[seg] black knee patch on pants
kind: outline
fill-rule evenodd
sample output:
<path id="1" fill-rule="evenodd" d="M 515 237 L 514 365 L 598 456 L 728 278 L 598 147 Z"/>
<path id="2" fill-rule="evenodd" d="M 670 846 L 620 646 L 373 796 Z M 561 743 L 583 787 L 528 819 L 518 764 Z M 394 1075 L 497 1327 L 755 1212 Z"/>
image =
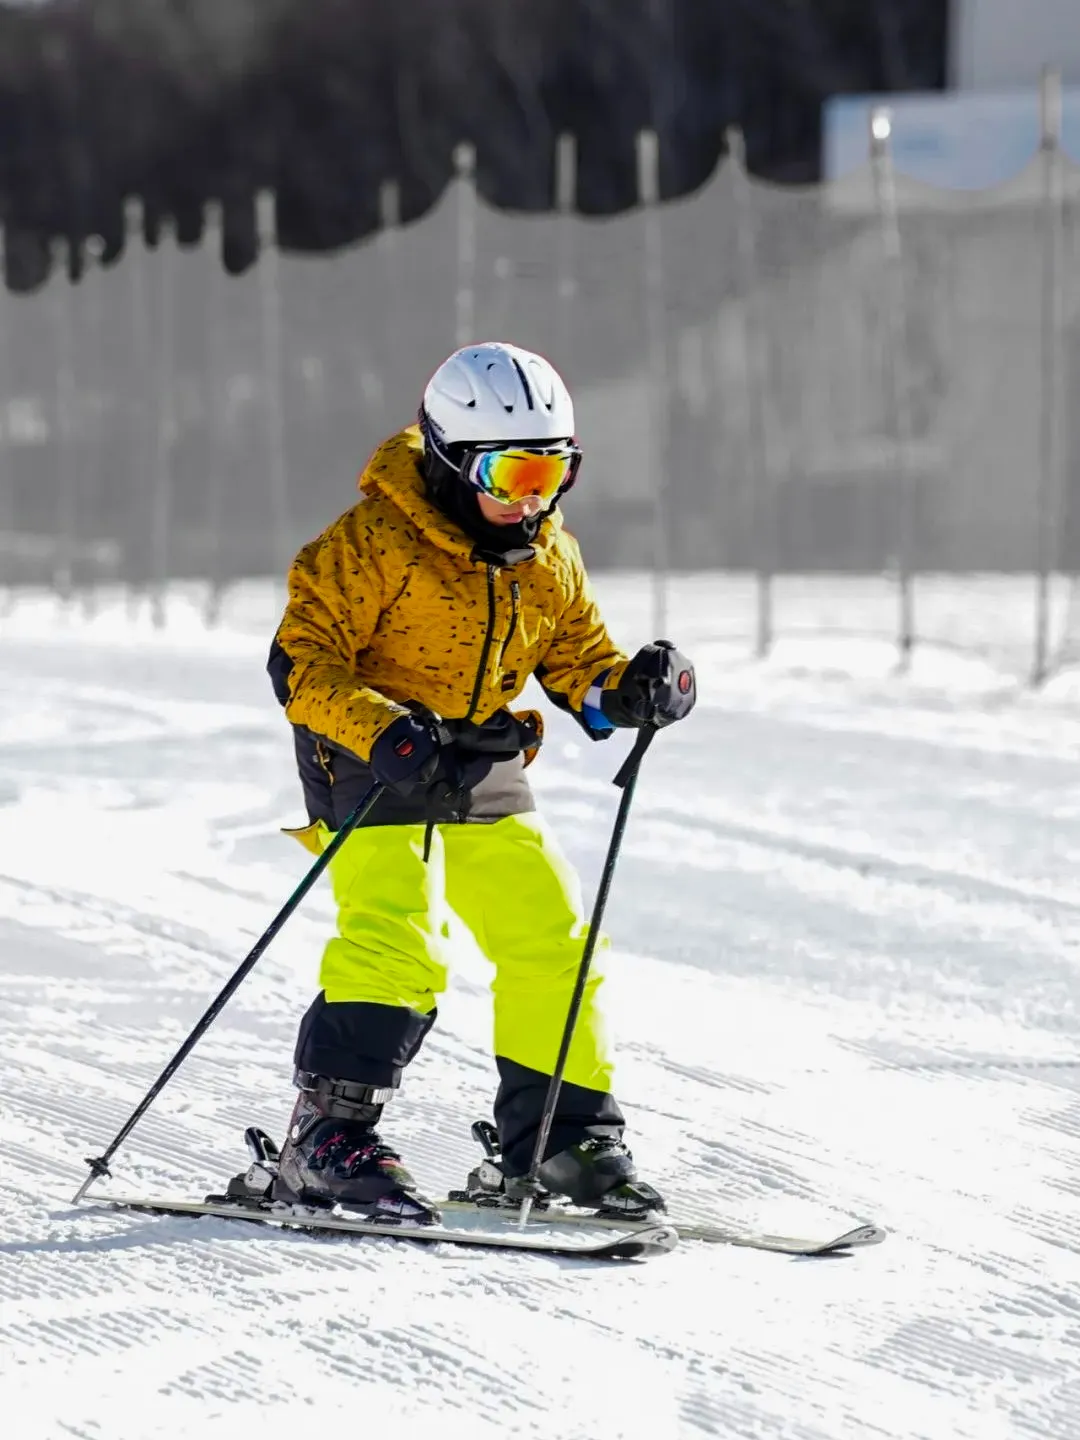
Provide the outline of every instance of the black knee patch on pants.
<path id="1" fill-rule="evenodd" d="M 407 1008 L 364 1002 L 328 1003 L 322 991 L 301 1020 L 294 1056 L 296 1070 L 376 1087 L 399 1087 L 403 1069 L 413 1060 L 436 1018 L 436 1010 L 426 1014 Z"/>
<path id="2" fill-rule="evenodd" d="M 497 1056 L 500 1083 L 494 1106 L 494 1113 L 506 1174 L 523 1175 L 529 1172 L 551 1076 Z M 589 1137 L 621 1138 L 625 1122 L 621 1111 L 612 1094 L 564 1082 L 561 1088 L 544 1160 Z"/>

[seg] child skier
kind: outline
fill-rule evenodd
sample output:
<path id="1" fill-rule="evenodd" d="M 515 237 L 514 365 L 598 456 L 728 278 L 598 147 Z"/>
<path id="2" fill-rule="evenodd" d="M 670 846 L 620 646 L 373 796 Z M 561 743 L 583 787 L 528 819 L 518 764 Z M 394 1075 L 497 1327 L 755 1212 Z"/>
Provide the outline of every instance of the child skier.
<path id="1" fill-rule="evenodd" d="M 378 447 L 360 478 L 362 500 L 298 553 L 289 573 L 289 598 L 267 666 L 290 723 L 310 824 L 299 836 L 318 854 L 373 782 L 386 789 L 329 865 L 339 923 L 322 956 L 319 993 L 301 1021 L 295 1052 L 296 1100 L 273 1194 L 278 1200 L 332 1205 L 421 1224 L 439 1219 L 396 1152 L 377 1132 L 379 1118 L 436 1018 L 436 998 L 446 985 L 444 919 L 451 910 L 467 925 L 494 964 L 494 1053 L 500 1081 L 494 1103 L 504 1190 L 528 1172 L 587 931 L 579 881 L 536 810 L 524 770 L 541 742 L 540 716 L 508 709 L 533 674 L 550 700 L 597 740 L 619 727 L 668 724 L 689 714 L 696 698 L 693 668 L 667 641 L 645 646 L 630 660 L 612 643 L 595 604 L 576 543 L 564 529 L 557 507 L 580 467 L 572 401 L 560 377 L 544 358 L 507 344 L 487 342 L 456 351 L 426 386 L 418 422 Z M 545 1188 L 579 1205 L 642 1214 L 665 1208 L 661 1196 L 637 1176 L 611 1086 L 612 1064 L 598 1006 L 601 970 L 593 967 L 578 1020 L 540 1177 Z"/>

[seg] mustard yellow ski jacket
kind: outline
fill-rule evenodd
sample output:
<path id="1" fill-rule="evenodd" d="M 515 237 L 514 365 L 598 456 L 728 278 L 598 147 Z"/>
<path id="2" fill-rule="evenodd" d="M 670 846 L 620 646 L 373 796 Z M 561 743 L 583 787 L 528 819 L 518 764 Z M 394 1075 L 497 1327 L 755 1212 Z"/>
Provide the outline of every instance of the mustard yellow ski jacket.
<path id="1" fill-rule="evenodd" d="M 362 500 L 298 553 L 288 573 L 288 603 L 276 639 L 289 660 L 287 718 L 368 761 L 373 740 L 414 700 L 444 717 L 482 722 L 516 698 L 535 671 L 546 689 L 580 712 L 590 686 L 607 670 L 606 685 L 616 685 L 628 659 L 609 636 L 594 600 L 576 540 L 564 530 L 558 510 L 547 518 L 533 544 L 535 559 L 505 568 L 473 559 L 474 544 L 427 499 L 418 466 L 423 446 L 417 428 L 410 427 L 378 447 L 359 479 Z"/>

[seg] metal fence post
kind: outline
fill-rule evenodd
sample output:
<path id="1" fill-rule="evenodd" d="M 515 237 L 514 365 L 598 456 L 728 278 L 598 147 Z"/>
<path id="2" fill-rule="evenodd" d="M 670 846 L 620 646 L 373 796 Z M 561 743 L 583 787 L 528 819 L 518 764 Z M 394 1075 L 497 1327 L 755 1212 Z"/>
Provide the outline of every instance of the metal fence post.
<path id="1" fill-rule="evenodd" d="M 898 594 L 898 668 L 902 673 L 909 668 L 916 637 L 915 627 L 912 540 L 914 497 L 910 450 L 912 437 L 911 379 L 907 363 L 907 320 L 902 250 L 891 142 L 892 126 L 888 109 L 874 108 L 870 118 L 869 150 L 874 190 L 881 228 L 884 288 L 882 354 L 896 490 L 897 542 L 895 558 Z"/>
<path id="2" fill-rule="evenodd" d="M 103 295 L 102 259 L 105 241 L 98 235 L 89 235 L 83 240 L 81 277 L 74 295 L 79 305 L 76 346 L 79 430 L 77 434 L 79 491 L 82 499 L 78 510 L 89 519 L 101 501 L 104 470 L 102 451 L 103 418 L 108 411 L 111 388 L 104 336 L 107 321 Z M 86 620 L 97 614 L 99 574 L 91 567 L 88 582 L 80 591 L 81 613 Z"/>
<path id="3" fill-rule="evenodd" d="M 396 395 L 402 383 L 402 343 L 398 320 L 403 290 L 401 278 L 401 195 L 399 182 L 390 179 L 382 181 L 379 188 L 379 230 L 376 241 L 378 260 L 379 282 L 382 292 L 380 305 L 382 372 L 378 423 L 380 432 L 390 433 L 392 423 L 387 395 Z"/>
<path id="4" fill-rule="evenodd" d="M 475 178 L 476 153 L 473 144 L 462 142 L 454 150 L 454 163 L 458 181 L 457 212 L 457 246 L 458 278 L 455 309 L 455 347 L 461 348 L 475 341 L 476 310 L 477 212 L 478 203 Z"/>
<path id="5" fill-rule="evenodd" d="M 1063 321 L 1063 247 L 1064 191 L 1061 143 L 1062 121 L 1062 83 L 1060 73 L 1046 68 L 1040 83 L 1043 245 L 1043 265 L 1041 299 L 1041 389 L 1034 654 L 1031 682 L 1035 687 L 1045 682 L 1049 672 L 1050 587 L 1057 564 L 1061 501 L 1060 389 L 1061 379 L 1061 341 Z"/>
<path id="6" fill-rule="evenodd" d="M 161 624 L 160 598 L 154 592 L 152 559 L 146 558 L 153 538 L 153 517 L 157 502 L 158 475 L 155 464 L 155 446 L 151 434 L 154 411 L 154 354 L 151 317 L 149 311 L 144 205 L 140 198 L 132 195 L 125 203 L 125 266 L 128 274 L 131 340 L 122 399 L 127 419 L 130 445 L 128 478 L 131 495 L 130 520 L 125 525 L 124 573 L 127 580 L 129 612 L 137 612 L 139 598 L 149 596 L 154 624 Z M 149 505 L 150 519 L 145 515 Z"/>
<path id="7" fill-rule="evenodd" d="M 659 638 L 667 633 L 669 603 L 668 588 L 671 565 L 671 519 L 667 469 L 670 458 L 668 440 L 669 411 L 668 388 L 671 383 L 669 371 L 665 305 L 664 260 L 660 218 L 659 143 L 656 131 L 646 130 L 637 135 L 638 197 L 644 219 L 643 280 L 649 398 L 653 443 L 649 450 L 656 464 L 650 487 L 653 499 L 653 634 Z"/>
<path id="8" fill-rule="evenodd" d="M 766 409 L 767 368 L 761 326 L 752 193 L 748 173 L 744 133 L 734 126 L 727 131 L 729 162 L 733 167 L 736 216 L 738 279 L 741 296 L 740 313 L 746 387 L 748 441 L 753 499 L 754 560 L 757 596 L 755 654 L 759 660 L 768 656 L 775 639 L 774 590 L 777 563 L 776 496 L 769 464 Z"/>
<path id="9" fill-rule="evenodd" d="M 53 589 L 65 604 L 72 602 L 75 588 L 75 561 L 78 540 L 77 419 L 78 396 L 75 376 L 74 332 L 72 316 L 72 246 L 69 239 L 54 241 L 51 247 L 51 272 L 48 280 L 46 301 L 52 322 L 55 368 L 55 382 L 53 398 L 54 423 L 51 429 L 55 441 L 58 470 L 58 490 L 55 517 L 57 532 L 53 563 Z"/>
<path id="10" fill-rule="evenodd" d="M 212 199 L 204 204 L 202 246 L 207 259 L 208 280 L 204 304 L 205 367 L 202 390 L 208 436 L 207 452 L 209 469 L 204 526 L 207 537 L 207 587 L 203 616 L 208 627 L 219 623 L 224 596 L 230 580 L 227 561 L 223 560 L 225 495 L 228 484 L 230 459 L 229 431 L 230 427 L 229 367 L 222 337 L 222 328 L 225 324 L 226 286 L 230 283 L 224 267 L 224 210 L 220 200 Z"/>
<path id="11" fill-rule="evenodd" d="M 288 488 L 285 419 L 285 376 L 282 328 L 282 304 L 278 242 L 276 194 L 272 191 L 263 191 L 256 198 L 256 218 L 258 241 L 258 274 L 262 360 L 263 408 L 270 483 L 270 537 L 272 554 L 266 557 L 273 572 L 289 559 L 292 535 Z"/>
<path id="12" fill-rule="evenodd" d="M 157 314 L 155 361 L 153 371 L 155 428 L 154 433 L 154 483 L 150 546 L 153 581 L 153 615 L 155 625 L 162 626 L 166 619 L 166 597 L 172 577 L 172 528 L 174 511 L 173 498 L 173 463 L 176 434 L 175 361 L 175 272 L 176 242 L 174 221 L 167 219 L 160 223 L 155 263 L 158 280 L 156 288 Z"/>
<path id="13" fill-rule="evenodd" d="M 556 260 L 556 329 L 557 343 L 556 368 L 565 374 L 571 364 L 573 341 L 573 321 L 578 292 L 574 261 L 575 249 L 575 214 L 577 183 L 577 145 L 575 135 L 566 133 L 558 136 L 555 160 L 555 196 L 557 217 Z"/>

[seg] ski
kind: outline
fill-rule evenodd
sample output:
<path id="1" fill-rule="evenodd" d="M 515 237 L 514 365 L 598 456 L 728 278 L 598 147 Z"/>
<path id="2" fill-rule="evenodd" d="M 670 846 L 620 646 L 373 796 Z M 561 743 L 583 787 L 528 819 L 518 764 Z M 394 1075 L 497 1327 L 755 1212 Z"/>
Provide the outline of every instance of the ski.
<path id="1" fill-rule="evenodd" d="M 712 1224 L 681 1222 L 673 1219 L 670 1224 L 681 1240 L 748 1248 L 787 1255 L 808 1257 L 834 1255 L 881 1244 L 887 1237 L 887 1231 L 875 1224 L 863 1223 L 835 1235 L 805 1238 Z M 630 1235 L 645 1222 L 579 1211 L 553 1204 L 537 1207 L 533 1212 L 537 1219 L 555 1226 L 574 1227 L 600 1224 Z M 471 1200 L 452 1198 L 440 1203 L 440 1208 L 447 1213 L 501 1213 L 512 1219 L 517 1205 L 478 1203 Z"/>
<path id="2" fill-rule="evenodd" d="M 620 1227 L 615 1232 L 604 1220 L 582 1225 L 579 1236 L 547 1225 L 545 1216 L 521 1229 L 511 1215 L 496 1216 L 480 1207 L 464 1206 L 441 1225 L 410 1225 L 277 1205 L 228 1202 L 211 1197 L 202 1202 L 180 1199 L 107 1196 L 98 1202 L 116 1210 L 177 1216 L 207 1216 L 229 1220 L 359 1237 L 487 1249 L 503 1249 L 569 1258 L 596 1260 L 646 1259 L 671 1252 L 679 1242 L 674 1226 L 664 1223 L 638 1225 L 629 1233 Z"/>
<path id="3" fill-rule="evenodd" d="M 680 1222 L 652 1209 L 631 1215 L 580 1209 L 543 1191 L 536 1198 L 527 1226 L 519 1226 L 520 1198 L 508 1194 L 498 1159 L 493 1126 L 480 1120 L 471 1130 L 485 1150 L 485 1160 L 470 1175 L 466 1186 L 438 1202 L 442 1223 L 422 1226 L 393 1220 L 378 1221 L 343 1211 L 289 1206 L 269 1200 L 277 1168 L 279 1149 L 266 1131 L 250 1126 L 243 1135 L 253 1162 L 247 1171 L 231 1180 L 225 1195 L 208 1195 L 203 1201 L 119 1196 L 102 1198 L 110 1208 L 149 1213 L 219 1217 L 318 1232 L 336 1232 L 363 1237 L 521 1251 L 593 1259 L 639 1259 L 670 1252 L 680 1240 L 753 1249 L 796 1257 L 841 1255 L 883 1243 L 888 1232 L 866 1221 L 841 1232 L 808 1237 L 770 1233 L 734 1224 Z"/>

